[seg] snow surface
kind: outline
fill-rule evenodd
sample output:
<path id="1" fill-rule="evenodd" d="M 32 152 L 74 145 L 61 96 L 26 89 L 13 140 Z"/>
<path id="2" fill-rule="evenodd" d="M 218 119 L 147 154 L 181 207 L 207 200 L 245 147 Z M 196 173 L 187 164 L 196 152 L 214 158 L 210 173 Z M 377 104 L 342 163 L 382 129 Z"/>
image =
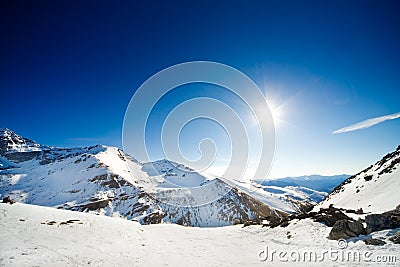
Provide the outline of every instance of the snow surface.
<path id="1" fill-rule="evenodd" d="M 387 155 L 381 160 L 358 174 L 345 181 L 343 185 L 330 195 L 325 200 L 314 207 L 314 210 L 318 210 L 322 207 L 327 208 L 331 203 L 336 207 L 350 209 L 355 209 L 362 208 L 364 212 L 379 213 L 395 209 L 400 203 L 400 145 L 397 150 Z"/>
<path id="2" fill-rule="evenodd" d="M 151 177 L 155 177 L 152 180 L 157 182 L 159 187 L 171 188 L 180 187 L 196 187 L 200 186 L 207 181 L 207 178 L 196 172 L 192 169 L 184 165 L 173 162 L 166 160 L 160 160 L 155 162 L 147 163 L 143 164 L 142 169 L 145 172 Z"/>
<path id="3" fill-rule="evenodd" d="M 295 221 L 285 228 L 278 227 L 273 229 L 259 226 L 244 227 L 240 225 L 216 228 L 207 228 L 185 227 L 173 224 L 144 225 L 134 222 L 116 218 L 17 203 L 12 205 L 0 203 L 0 266 L 7 266 L 271 266 L 286 266 L 290 265 L 301 266 L 319 265 L 330 266 L 376 266 L 376 262 L 367 262 L 330 260 L 327 256 L 323 262 L 311 262 L 306 261 L 294 262 L 287 256 L 288 262 L 281 262 L 275 254 L 274 260 L 259 261 L 258 255 L 267 246 L 269 250 L 304 253 L 306 251 L 315 251 L 320 258 L 324 251 L 371 253 L 370 259 L 376 260 L 378 256 L 396 256 L 397 263 L 384 264 L 380 262 L 379 266 L 395 266 L 400 260 L 400 246 L 389 241 L 383 246 L 367 246 L 361 241 L 364 237 L 349 240 L 347 249 L 339 250 L 337 242 L 326 238 L 330 229 L 324 225 L 310 220 Z M 376 232 L 371 237 L 385 239 L 399 229 Z"/>

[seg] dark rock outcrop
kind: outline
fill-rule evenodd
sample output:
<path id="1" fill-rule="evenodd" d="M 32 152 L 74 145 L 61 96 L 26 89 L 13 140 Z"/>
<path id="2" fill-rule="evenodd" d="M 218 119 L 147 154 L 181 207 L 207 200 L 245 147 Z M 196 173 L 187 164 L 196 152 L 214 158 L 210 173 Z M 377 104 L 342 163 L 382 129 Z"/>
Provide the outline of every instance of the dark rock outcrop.
<path id="1" fill-rule="evenodd" d="M 5 203 L 14 204 L 14 201 L 8 196 L 7 196 L 3 198 L 2 202 Z"/>
<path id="2" fill-rule="evenodd" d="M 388 239 L 396 244 L 400 244 L 400 231 L 397 231 L 393 236 Z"/>
<path id="3" fill-rule="evenodd" d="M 364 239 L 363 242 L 367 245 L 376 245 L 381 246 L 386 244 L 386 242 L 382 240 L 378 239 L 370 238 L 366 238 L 368 239 Z"/>
<path id="4" fill-rule="evenodd" d="M 388 229 L 392 229 L 400 227 L 400 205 L 393 210 L 385 212 L 381 214 L 372 214 L 368 215 L 365 217 L 365 221 L 367 225 L 366 229 L 368 234 L 377 231 Z"/>
<path id="5" fill-rule="evenodd" d="M 334 225 L 331 230 L 328 237 L 330 239 L 336 240 L 341 239 L 347 239 L 351 237 L 356 237 L 362 234 L 366 233 L 365 229 L 360 221 L 344 220 L 338 220 Z"/>
<path id="6" fill-rule="evenodd" d="M 157 211 L 152 213 L 151 213 L 144 217 L 143 220 L 145 224 L 157 224 L 161 223 L 163 219 L 166 215 L 166 214 L 161 211 Z M 181 223 L 177 223 L 181 225 L 186 225 L 182 222 Z"/>
<path id="7" fill-rule="evenodd" d="M 300 220 L 310 218 L 317 222 L 323 223 L 329 227 L 332 227 L 337 221 L 342 220 L 354 220 L 345 214 L 344 214 L 342 209 L 335 208 L 332 205 L 327 208 L 322 208 L 317 212 L 303 212 L 291 215 L 287 217 L 284 217 L 279 220 L 273 220 L 266 218 L 270 223 L 262 225 L 267 226 L 273 228 L 278 226 L 285 227 L 290 224 L 290 221 L 296 219 Z"/>
<path id="8" fill-rule="evenodd" d="M 95 201 L 79 206 L 79 210 L 86 211 L 84 210 L 89 210 L 93 211 L 94 210 L 98 210 L 102 208 L 104 208 L 108 206 L 110 200 L 108 199 L 105 199 L 101 200 Z"/>
<path id="9" fill-rule="evenodd" d="M 346 215 L 340 210 L 331 206 L 327 209 L 321 209 L 314 217 L 314 221 L 319 222 L 321 222 L 330 227 L 334 226 L 337 221 L 344 220 L 352 220 L 351 218 Z"/>

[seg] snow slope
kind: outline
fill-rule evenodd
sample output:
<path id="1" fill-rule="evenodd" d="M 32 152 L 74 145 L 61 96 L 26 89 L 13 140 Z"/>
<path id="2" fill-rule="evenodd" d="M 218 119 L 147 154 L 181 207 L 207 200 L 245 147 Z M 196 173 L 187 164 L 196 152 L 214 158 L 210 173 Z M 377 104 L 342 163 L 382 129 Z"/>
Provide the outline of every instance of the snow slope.
<path id="1" fill-rule="evenodd" d="M 349 209 L 356 209 L 361 208 L 366 212 L 378 213 L 394 209 L 398 205 L 400 204 L 400 196 L 399 192 L 400 188 L 400 146 L 393 152 L 388 154 L 374 164 L 357 174 L 348 178 L 331 193 L 324 201 L 317 205 L 314 209 L 318 209 L 321 207 L 327 207 L 332 203 L 335 207 L 339 207 Z"/>
<path id="2" fill-rule="evenodd" d="M 169 161 L 164 159 L 165 160 L 161 160 L 149 163 L 143 163 L 142 170 L 147 173 L 151 177 L 153 177 L 153 182 L 156 182 L 158 187 L 170 188 L 189 187 L 195 187 L 200 186 L 208 180 L 203 176 L 196 172 L 192 169 L 184 165 Z"/>
<path id="3" fill-rule="evenodd" d="M 301 266 L 343 266 L 395 266 L 400 260 L 400 251 L 397 245 L 388 240 L 385 246 L 367 246 L 360 240 L 367 237 L 348 240 L 347 249 L 339 249 L 337 242 L 326 238 L 330 229 L 324 225 L 307 219 L 295 222 L 284 228 L 279 227 L 271 229 L 267 227 L 253 226 L 243 228 L 240 225 L 216 228 L 207 228 L 185 227 L 173 224 L 143 225 L 130 221 L 85 213 L 55 209 L 18 203 L 12 205 L 0 203 L 0 266 L 7 266 L 270 266 L 286 266 L 290 265 Z M 325 251 L 332 251 L 338 254 L 344 252 L 362 254 L 367 252 L 371 261 L 367 262 L 361 255 L 361 261 L 344 259 L 326 256 L 321 262 L 310 262 L 301 256 L 310 251 L 317 253 L 319 260 Z M 371 237 L 385 239 L 399 229 L 374 232 Z M 394 258 L 397 263 L 377 263 L 378 257 Z M 264 251 L 267 246 L 270 257 L 264 261 L 259 260 L 260 251 Z M 279 259 L 277 255 L 281 251 L 287 253 Z M 277 251 L 275 257 L 271 259 L 272 250 Z M 292 259 L 288 253 L 294 253 Z M 261 259 L 265 255 L 261 253 Z"/>

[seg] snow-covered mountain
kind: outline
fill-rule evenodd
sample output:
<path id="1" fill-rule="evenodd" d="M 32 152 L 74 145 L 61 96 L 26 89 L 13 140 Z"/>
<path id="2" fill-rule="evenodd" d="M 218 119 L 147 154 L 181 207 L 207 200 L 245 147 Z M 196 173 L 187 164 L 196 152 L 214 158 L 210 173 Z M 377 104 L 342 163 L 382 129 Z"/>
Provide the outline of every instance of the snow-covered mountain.
<path id="1" fill-rule="evenodd" d="M 98 145 L 84 148 L 59 148 L 44 146 L 20 136 L 7 129 L 2 129 L 0 133 L 1 146 L 0 163 L 0 197 L 10 196 L 13 200 L 26 203 L 72 210 L 93 212 L 111 216 L 117 216 L 147 224 L 152 223 L 169 222 L 194 226 L 222 226 L 267 217 L 273 220 L 286 216 L 286 213 L 252 197 L 244 191 L 225 181 L 217 178 L 209 180 L 190 169 L 185 173 L 185 167 L 165 161 L 159 161 L 152 164 L 141 164 L 117 148 Z M 189 185 L 194 187 L 185 187 Z"/>
<path id="2" fill-rule="evenodd" d="M 355 175 L 348 178 L 333 190 L 333 192 L 326 197 L 327 198 L 315 207 L 316 210 L 322 207 L 325 208 L 332 204 L 336 207 L 355 210 L 361 208 L 366 212 L 378 213 L 393 210 L 396 206 L 400 204 L 400 196 L 399 192 L 400 186 L 400 147 L 399 145 L 395 151 L 386 155 L 382 159 Z"/>

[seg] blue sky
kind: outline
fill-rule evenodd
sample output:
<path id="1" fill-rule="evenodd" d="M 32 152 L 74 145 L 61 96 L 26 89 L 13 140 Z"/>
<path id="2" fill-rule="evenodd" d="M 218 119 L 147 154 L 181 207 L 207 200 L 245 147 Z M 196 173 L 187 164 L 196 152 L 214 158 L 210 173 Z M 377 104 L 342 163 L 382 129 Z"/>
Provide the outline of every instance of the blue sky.
<path id="1" fill-rule="evenodd" d="M 44 144 L 62 146 L 101 144 L 121 146 L 121 132 L 125 109 L 136 89 L 151 75 L 174 64 L 196 60 L 216 61 L 238 68 L 256 82 L 279 115 L 276 132 L 276 156 L 271 175 L 275 177 L 288 175 L 354 173 L 368 166 L 399 145 L 400 119 L 384 122 L 366 129 L 338 134 L 331 133 L 338 129 L 371 118 L 399 112 L 400 86 L 400 19 L 398 15 L 399 4 L 395 1 L 222 1 L 202 1 L 194 4 L 190 1 L 138 4 L 133 1 L 113 3 L 109 1 L 2 1 L 0 9 L 1 41 L 0 82 L 1 94 L 0 127 L 6 127 Z"/>

